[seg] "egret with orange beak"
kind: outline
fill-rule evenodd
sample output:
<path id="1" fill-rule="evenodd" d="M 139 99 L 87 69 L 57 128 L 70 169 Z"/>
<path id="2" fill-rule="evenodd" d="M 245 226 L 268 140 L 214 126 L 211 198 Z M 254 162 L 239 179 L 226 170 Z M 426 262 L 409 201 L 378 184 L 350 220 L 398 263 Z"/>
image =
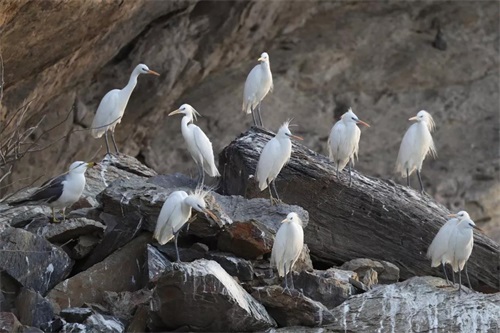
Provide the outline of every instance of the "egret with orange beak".
<path id="1" fill-rule="evenodd" d="M 283 167 L 290 160 L 292 147 L 291 138 L 294 138 L 298 140 L 304 140 L 300 137 L 292 134 L 289 129 L 289 120 L 280 127 L 276 136 L 266 143 L 260 155 L 256 170 L 255 176 L 261 191 L 268 187 L 271 201 L 271 204 L 280 201 L 278 193 L 276 189 L 275 180 Z M 271 184 L 272 184 L 276 196 L 276 200 L 273 196 L 271 189 Z"/>
<path id="2" fill-rule="evenodd" d="M 137 83 L 137 79 L 140 74 L 151 74 L 159 76 L 157 72 L 150 70 L 145 64 L 140 64 L 136 66 L 131 75 L 128 84 L 122 89 L 115 89 L 110 91 L 104 96 L 99 105 L 91 126 L 91 133 L 94 138 L 100 138 L 104 133 L 107 151 L 107 154 L 110 154 L 108 139 L 107 135 L 110 130 L 114 147 L 117 154 L 119 154 L 119 151 L 115 141 L 114 132 L 116 125 L 120 123 L 130 97 Z"/>
<path id="3" fill-rule="evenodd" d="M 371 126 L 365 122 L 360 120 L 353 112 L 351 108 L 349 108 L 348 112 L 344 113 L 339 121 L 332 127 L 328 141 L 329 159 L 335 163 L 337 177 L 340 181 L 339 171 L 340 173 L 348 163 L 349 165 L 349 187 L 352 183 L 352 169 L 354 165 L 354 159 L 356 159 L 358 155 L 360 138 L 361 132 L 357 124 L 360 124 L 369 127 Z"/>

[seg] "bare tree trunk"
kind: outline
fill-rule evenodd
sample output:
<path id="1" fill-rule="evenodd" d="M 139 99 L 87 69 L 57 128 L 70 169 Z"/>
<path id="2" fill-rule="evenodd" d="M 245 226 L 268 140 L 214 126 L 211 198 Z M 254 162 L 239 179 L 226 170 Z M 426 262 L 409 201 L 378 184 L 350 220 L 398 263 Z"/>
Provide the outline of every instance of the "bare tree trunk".
<path id="1" fill-rule="evenodd" d="M 384 260 L 394 263 L 400 268 L 402 280 L 417 275 L 442 275 L 441 268 L 430 268 L 430 261 L 426 257 L 427 248 L 450 212 L 431 198 L 416 191 L 389 181 L 365 176 L 353 170 L 352 187 L 348 187 L 348 170 L 343 171 L 339 182 L 332 164 L 328 158 L 294 142 L 291 160 L 283 169 L 277 179 L 276 183 L 280 196 L 285 203 L 302 206 L 310 213 L 310 221 L 305 231 L 305 240 L 311 251 L 311 255 L 317 264 L 339 264 L 354 258 L 368 258 Z M 222 151 L 219 158 L 223 178 L 220 192 L 227 195 L 238 194 L 249 198 L 260 197 L 267 197 L 267 191 L 260 192 L 253 177 L 259 156 L 265 143 L 275 134 L 253 127 L 249 131 L 241 135 Z M 495 291 L 500 290 L 500 254 L 499 245 L 480 233 L 475 233 L 475 245 L 468 264 L 472 285 L 476 290 Z"/>

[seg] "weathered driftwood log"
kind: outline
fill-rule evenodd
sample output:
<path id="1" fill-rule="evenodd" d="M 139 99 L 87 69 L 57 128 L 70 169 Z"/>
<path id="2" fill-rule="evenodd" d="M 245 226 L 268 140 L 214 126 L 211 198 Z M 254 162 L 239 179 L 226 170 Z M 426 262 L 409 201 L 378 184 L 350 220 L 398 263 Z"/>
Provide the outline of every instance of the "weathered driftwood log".
<path id="1" fill-rule="evenodd" d="M 291 160 L 283 169 L 277 179 L 276 183 L 281 199 L 287 203 L 301 206 L 310 213 L 310 221 L 305 231 L 305 240 L 311 251 L 311 255 L 317 263 L 338 264 L 354 258 L 369 258 L 385 260 L 397 264 L 401 270 L 401 278 L 405 279 L 417 275 L 442 275 L 441 269 L 430 268 L 430 262 L 425 256 L 428 246 L 450 212 L 443 206 L 437 203 L 428 196 L 390 181 L 365 176 L 353 170 L 353 186 L 348 188 L 348 171 L 342 171 L 340 182 L 335 174 L 334 168 L 328 158 L 294 142 Z M 221 190 L 224 194 L 239 194 L 248 198 L 259 197 L 268 197 L 268 190 L 260 192 L 253 177 L 258 159 L 264 145 L 274 134 L 257 128 L 253 128 L 238 137 L 220 153 L 220 170 L 223 174 Z M 500 254 L 499 245 L 480 233 L 475 232 L 475 245 L 467 267 L 474 289 L 494 291 L 499 290 L 500 265 Z"/>

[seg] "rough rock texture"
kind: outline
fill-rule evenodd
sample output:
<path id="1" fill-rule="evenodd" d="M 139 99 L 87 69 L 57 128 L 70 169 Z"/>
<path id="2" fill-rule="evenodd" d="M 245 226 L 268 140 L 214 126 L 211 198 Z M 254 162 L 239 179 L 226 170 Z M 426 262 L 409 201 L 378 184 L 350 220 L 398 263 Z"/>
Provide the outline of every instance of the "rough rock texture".
<path id="1" fill-rule="evenodd" d="M 495 332 L 500 329 L 500 293 L 484 295 L 470 291 L 459 297 L 455 287 L 441 287 L 447 283 L 440 278 L 430 277 L 414 277 L 403 282 L 384 286 L 379 286 L 368 292 L 351 298 L 332 311 L 336 320 L 332 328 L 340 331 L 357 332 L 373 332 L 377 331 L 386 332 L 438 331 L 449 332 Z"/>
<path id="2" fill-rule="evenodd" d="M 23 289 L 18 296 L 16 300 L 16 307 L 18 310 L 19 321 L 24 325 L 37 327 L 41 327 L 52 320 L 54 316 L 53 308 L 49 301 L 43 297 L 38 293 L 28 289 Z"/>
<path id="3" fill-rule="evenodd" d="M 176 329 L 184 327 L 191 331 L 253 331 L 264 330 L 275 325 L 274 321 L 267 312 L 264 307 L 251 296 L 229 275 L 228 275 L 216 261 L 198 260 L 191 263 L 176 264 L 173 271 L 161 275 L 154 290 L 151 308 L 153 319 L 150 325 L 150 329 L 158 331 Z"/>
<path id="4" fill-rule="evenodd" d="M 0 271 L 2 271 L 10 276 L 26 288 L 30 288 L 43 295 L 66 277 L 70 272 L 73 263 L 66 253 L 43 238 L 35 235 L 27 231 L 15 228 L 10 228 L 0 233 L 0 251 L 2 254 L 0 257 Z"/>
<path id="5" fill-rule="evenodd" d="M 272 317 L 275 319 L 279 326 L 293 326 L 297 325 L 306 326 L 319 326 L 326 325 L 334 321 L 332 314 L 324 305 L 306 296 L 295 290 L 290 292 L 283 292 L 283 288 L 279 286 L 270 286 L 257 288 L 252 292 L 252 296 L 264 305 Z"/>
<path id="6" fill-rule="evenodd" d="M 104 232 L 105 226 L 99 222 L 84 218 L 74 218 L 72 219 L 68 219 L 62 223 L 52 223 L 48 221 L 41 221 L 37 223 L 31 223 L 27 225 L 25 229 L 33 233 L 44 237 L 49 241 L 53 243 L 64 243 L 70 240 L 75 239 L 80 236 L 89 234 L 93 234 L 101 237 Z"/>
<path id="7" fill-rule="evenodd" d="M 293 143 L 292 154 L 290 161 L 279 174 L 276 183 L 282 199 L 288 203 L 298 205 L 315 214 L 310 216 L 309 225 L 304 229 L 305 241 L 310 248 L 313 259 L 333 264 L 361 257 L 387 260 L 399 266 L 402 279 L 417 275 L 435 274 L 425 254 L 430 243 L 449 213 L 447 209 L 430 198 L 404 186 L 365 176 L 357 172 L 353 172 L 353 184 L 350 188 L 345 181 L 339 181 L 334 174 L 334 168 L 327 158 L 297 143 Z M 223 172 L 222 192 L 226 194 L 236 194 L 251 198 L 268 195 L 260 192 L 254 179 L 249 176 L 254 174 L 260 151 L 266 142 L 272 137 L 272 133 L 253 127 L 233 141 L 221 154 L 220 161 Z M 475 233 L 475 246 L 467 266 L 474 289 L 484 286 L 498 290 L 500 283 L 500 277 L 497 259 L 500 252 L 500 246 L 480 233 Z"/>
<path id="8" fill-rule="evenodd" d="M 145 258 L 146 249 L 146 245 L 151 236 L 148 232 L 139 236 L 121 249 L 115 252 L 103 261 L 80 273 L 60 283 L 48 294 L 48 298 L 61 309 L 68 307 L 81 307 L 85 302 L 94 303 L 102 302 L 105 291 L 133 291 L 142 288 L 142 269 Z"/>
<path id="9" fill-rule="evenodd" d="M 0 4 L 2 34 L 0 40 L 4 65 L 4 113 L 12 113 L 25 102 L 32 101 L 28 114 L 34 121 L 47 114 L 42 128 L 47 129 L 62 121 L 61 125 L 44 137 L 41 144 L 54 141 L 72 130 L 68 138 L 22 162 L 15 170 L 14 179 L 65 170 L 68 159 L 91 157 L 104 142 L 90 138 L 87 130 L 100 100 L 108 90 L 125 86 L 134 65 L 143 61 L 163 75 L 159 77 L 141 76 L 124 118 L 117 130 L 118 143 L 126 153 L 143 158 L 159 172 L 182 170 L 192 161 L 184 148 L 178 120 L 166 119 L 166 113 L 185 101 L 194 105 L 204 116 L 198 122 L 208 131 L 217 151 L 252 122 L 240 112 L 243 81 L 263 50 L 270 52 L 275 89 L 263 102 L 263 115 L 266 127 L 274 129 L 288 117 L 294 116 L 310 147 L 325 153 L 326 137 L 333 122 L 348 104 L 373 126 L 363 134 L 359 168 L 376 176 L 391 176 L 400 138 L 408 124 L 406 120 L 420 109 L 430 110 L 437 120 L 436 140 L 439 158 L 424 165 L 424 180 L 432 193 L 454 211 L 466 207 L 475 219 L 499 225 L 498 103 L 498 2 L 490 1 L 477 6 L 472 2 L 380 2 L 362 3 L 313 1 L 303 2 L 245 2 L 147 1 L 87 3 L 36 2 L 20 0 Z M 438 21 L 448 48 L 444 52 L 432 46 Z M 34 159 L 51 162 L 50 170 L 37 168 Z M 195 173 L 194 163 L 188 167 Z"/>

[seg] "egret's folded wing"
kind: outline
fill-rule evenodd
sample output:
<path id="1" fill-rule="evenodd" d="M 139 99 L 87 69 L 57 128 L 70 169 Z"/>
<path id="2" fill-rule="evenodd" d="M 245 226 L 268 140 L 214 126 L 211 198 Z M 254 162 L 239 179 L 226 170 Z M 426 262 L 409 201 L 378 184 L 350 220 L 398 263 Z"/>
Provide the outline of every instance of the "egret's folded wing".
<path id="1" fill-rule="evenodd" d="M 195 125 L 191 125 L 193 129 L 193 134 L 195 143 L 203 158 L 203 165 L 205 169 L 210 176 L 214 177 L 220 175 L 215 165 L 214 155 L 213 150 L 212 144 L 209 139 L 206 135 L 199 127 Z"/>
<path id="2" fill-rule="evenodd" d="M 154 238 L 157 239 L 160 244 L 164 244 L 174 237 L 174 233 L 179 229 L 179 224 L 182 223 L 182 212 L 181 205 L 183 200 L 187 197 L 187 193 L 183 191 L 175 191 L 169 196 L 163 205 L 158 218 L 157 223 L 154 234 Z"/>
<path id="3" fill-rule="evenodd" d="M 93 120 L 91 127 L 91 132 L 94 137 L 100 137 L 106 131 L 108 127 L 113 125 L 119 122 L 120 118 L 119 114 L 113 111 L 117 110 L 118 106 L 119 98 L 119 91 L 120 90 L 116 89 L 109 92 L 104 96 L 99 105 Z"/>

